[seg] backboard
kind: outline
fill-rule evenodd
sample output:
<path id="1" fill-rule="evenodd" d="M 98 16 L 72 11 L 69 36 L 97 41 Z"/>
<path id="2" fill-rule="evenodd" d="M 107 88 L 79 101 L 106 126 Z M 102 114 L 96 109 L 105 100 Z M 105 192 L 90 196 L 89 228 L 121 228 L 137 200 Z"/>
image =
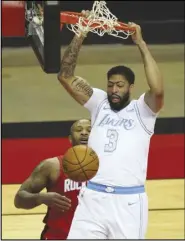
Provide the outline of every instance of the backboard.
<path id="1" fill-rule="evenodd" d="M 60 68 L 60 1 L 26 1 L 25 6 L 25 17 L 26 21 L 25 25 L 25 33 L 41 66 L 45 73 L 58 73 Z"/>

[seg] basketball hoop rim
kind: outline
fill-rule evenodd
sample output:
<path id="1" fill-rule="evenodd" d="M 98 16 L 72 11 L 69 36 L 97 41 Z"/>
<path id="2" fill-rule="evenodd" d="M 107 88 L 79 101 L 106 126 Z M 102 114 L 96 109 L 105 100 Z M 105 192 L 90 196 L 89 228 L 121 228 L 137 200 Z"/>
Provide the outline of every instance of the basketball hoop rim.
<path id="1" fill-rule="evenodd" d="M 63 11 L 61 12 L 60 13 L 60 23 L 62 27 L 64 23 L 65 24 L 70 24 L 74 25 L 74 24 L 78 23 L 79 18 L 84 16 L 81 14 L 83 13 L 68 11 Z M 129 25 L 123 22 L 117 21 L 118 25 L 119 26 L 115 26 L 115 29 L 118 30 L 129 31 L 134 32 L 135 30 L 135 28 L 127 26 Z M 85 17 L 84 18 L 85 20 Z M 87 21 L 88 23 L 88 20 Z"/>

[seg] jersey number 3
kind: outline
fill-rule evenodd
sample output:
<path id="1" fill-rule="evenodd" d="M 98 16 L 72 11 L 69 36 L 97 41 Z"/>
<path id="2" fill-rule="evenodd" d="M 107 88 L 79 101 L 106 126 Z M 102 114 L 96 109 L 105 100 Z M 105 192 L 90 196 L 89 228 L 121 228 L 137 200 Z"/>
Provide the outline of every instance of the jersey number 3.
<path id="1" fill-rule="evenodd" d="M 112 152 L 116 150 L 118 137 L 118 132 L 116 130 L 110 129 L 108 130 L 107 131 L 107 137 L 109 140 L 109 142 L 110 143 L 106 144 L 105 145 L 104 151 L 107 152 Z"/>

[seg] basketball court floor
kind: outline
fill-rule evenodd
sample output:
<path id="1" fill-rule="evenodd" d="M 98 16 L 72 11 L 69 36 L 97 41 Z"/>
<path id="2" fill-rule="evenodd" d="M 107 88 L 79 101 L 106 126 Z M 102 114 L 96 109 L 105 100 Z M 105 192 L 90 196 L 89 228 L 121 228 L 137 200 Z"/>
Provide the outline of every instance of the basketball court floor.
<path id="1" fill-rule="evenodd" d="M 149 198 L 149 223 L 148 230 L 146 238 L 151 239 L 185 239 L 184 230 L 184 179 L 175 179 L 173 180 L 153 180 L 147 181 L 147 191 Z M 20 185 L 3 185 L 2 190 L 2 239 L 39 239 L 41 231 L 43 227 L 42 220 L 46 211 L 45 206 L 41 206 L 36 208 L 32 210 L 24 210 L 16 209 L 13 204 L 14 196 L 19 186 Z"/>

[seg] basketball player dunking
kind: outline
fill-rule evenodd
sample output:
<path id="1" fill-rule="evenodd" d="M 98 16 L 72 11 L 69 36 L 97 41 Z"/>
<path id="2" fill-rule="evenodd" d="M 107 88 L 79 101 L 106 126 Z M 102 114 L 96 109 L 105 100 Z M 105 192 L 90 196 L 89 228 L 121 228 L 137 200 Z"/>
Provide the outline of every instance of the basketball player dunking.
<path id="1" fill-rule="evenodd" d="M 46 215 L 43 221 L 45 225 L 44 229 L 41 235 L 41 239 L 46 240 L 44 239 L 53 240 L 58 239 L 62 240 L 67 238 L 68 233 L 77 204 L 77 196 L 80 189 L 85 183 L 80 183 L 74 182 L 64 176 L 61 165 L 62 160 L 62 156 L 46 159 L 38 165 L 28 179 L 22 184 L 15 197 L 14 203 L 17 208 L 31 209 L 40 205 L 44 204 L 49 207 Z M 73 124 L 71 128 L 71 132 L 70 139 L 73 146 L 81 144 L 87 145 L 87 143 L 90 131 L 91 130 L 90 121 L 86 119 L 81 119 Z M 47 189 L 47 193 L 39 193 L 45 188 Z"/>
<path id="2" fill-rule="evenodd" d="M 78 54 L 86 34 L 82 32 L 79 37 L 75 36 L 71 43 L 65 52 L 61 64 L 61 69 L 58 78 L 61 83 L 64 87 L 74 99 L 90 111 L 91 115 L 91 133 L 89 137 L 88 146 L 94 149 L 99 157 L 100 164 L 99 169 L 95 177 L 88 182 L 87 187 L 81 191 L 78 205 L 74 216 L 69 234 L 67 239 L 140 239 L 144 238 L 146 232 L 148 211 L 148 204 L 147 197 L 144 186 L 146 178 L 148 153 L 149 151 L 150 140 L 154 132 L 154 128 L 157 116 L 163 104 L 164 93 L 162 77 L 160 71 L 145 42 L 142 37 L 140 26 L 133 23 L 128 24 L 136 29 L 135 33 L 131 36 L 133 41 L 139 49 L 144 64 L 144 68 L 149 89 L 136 100 L 131 100 L 130 97 L 134 84 L 135 76 L 132 70 L 125 66 L 117 66 L 110 69 L 107 74 L 107 93 L 102 90 L 91 87 L 83 78 L 75 76 L 74 72 L 76 65 Z"/>

